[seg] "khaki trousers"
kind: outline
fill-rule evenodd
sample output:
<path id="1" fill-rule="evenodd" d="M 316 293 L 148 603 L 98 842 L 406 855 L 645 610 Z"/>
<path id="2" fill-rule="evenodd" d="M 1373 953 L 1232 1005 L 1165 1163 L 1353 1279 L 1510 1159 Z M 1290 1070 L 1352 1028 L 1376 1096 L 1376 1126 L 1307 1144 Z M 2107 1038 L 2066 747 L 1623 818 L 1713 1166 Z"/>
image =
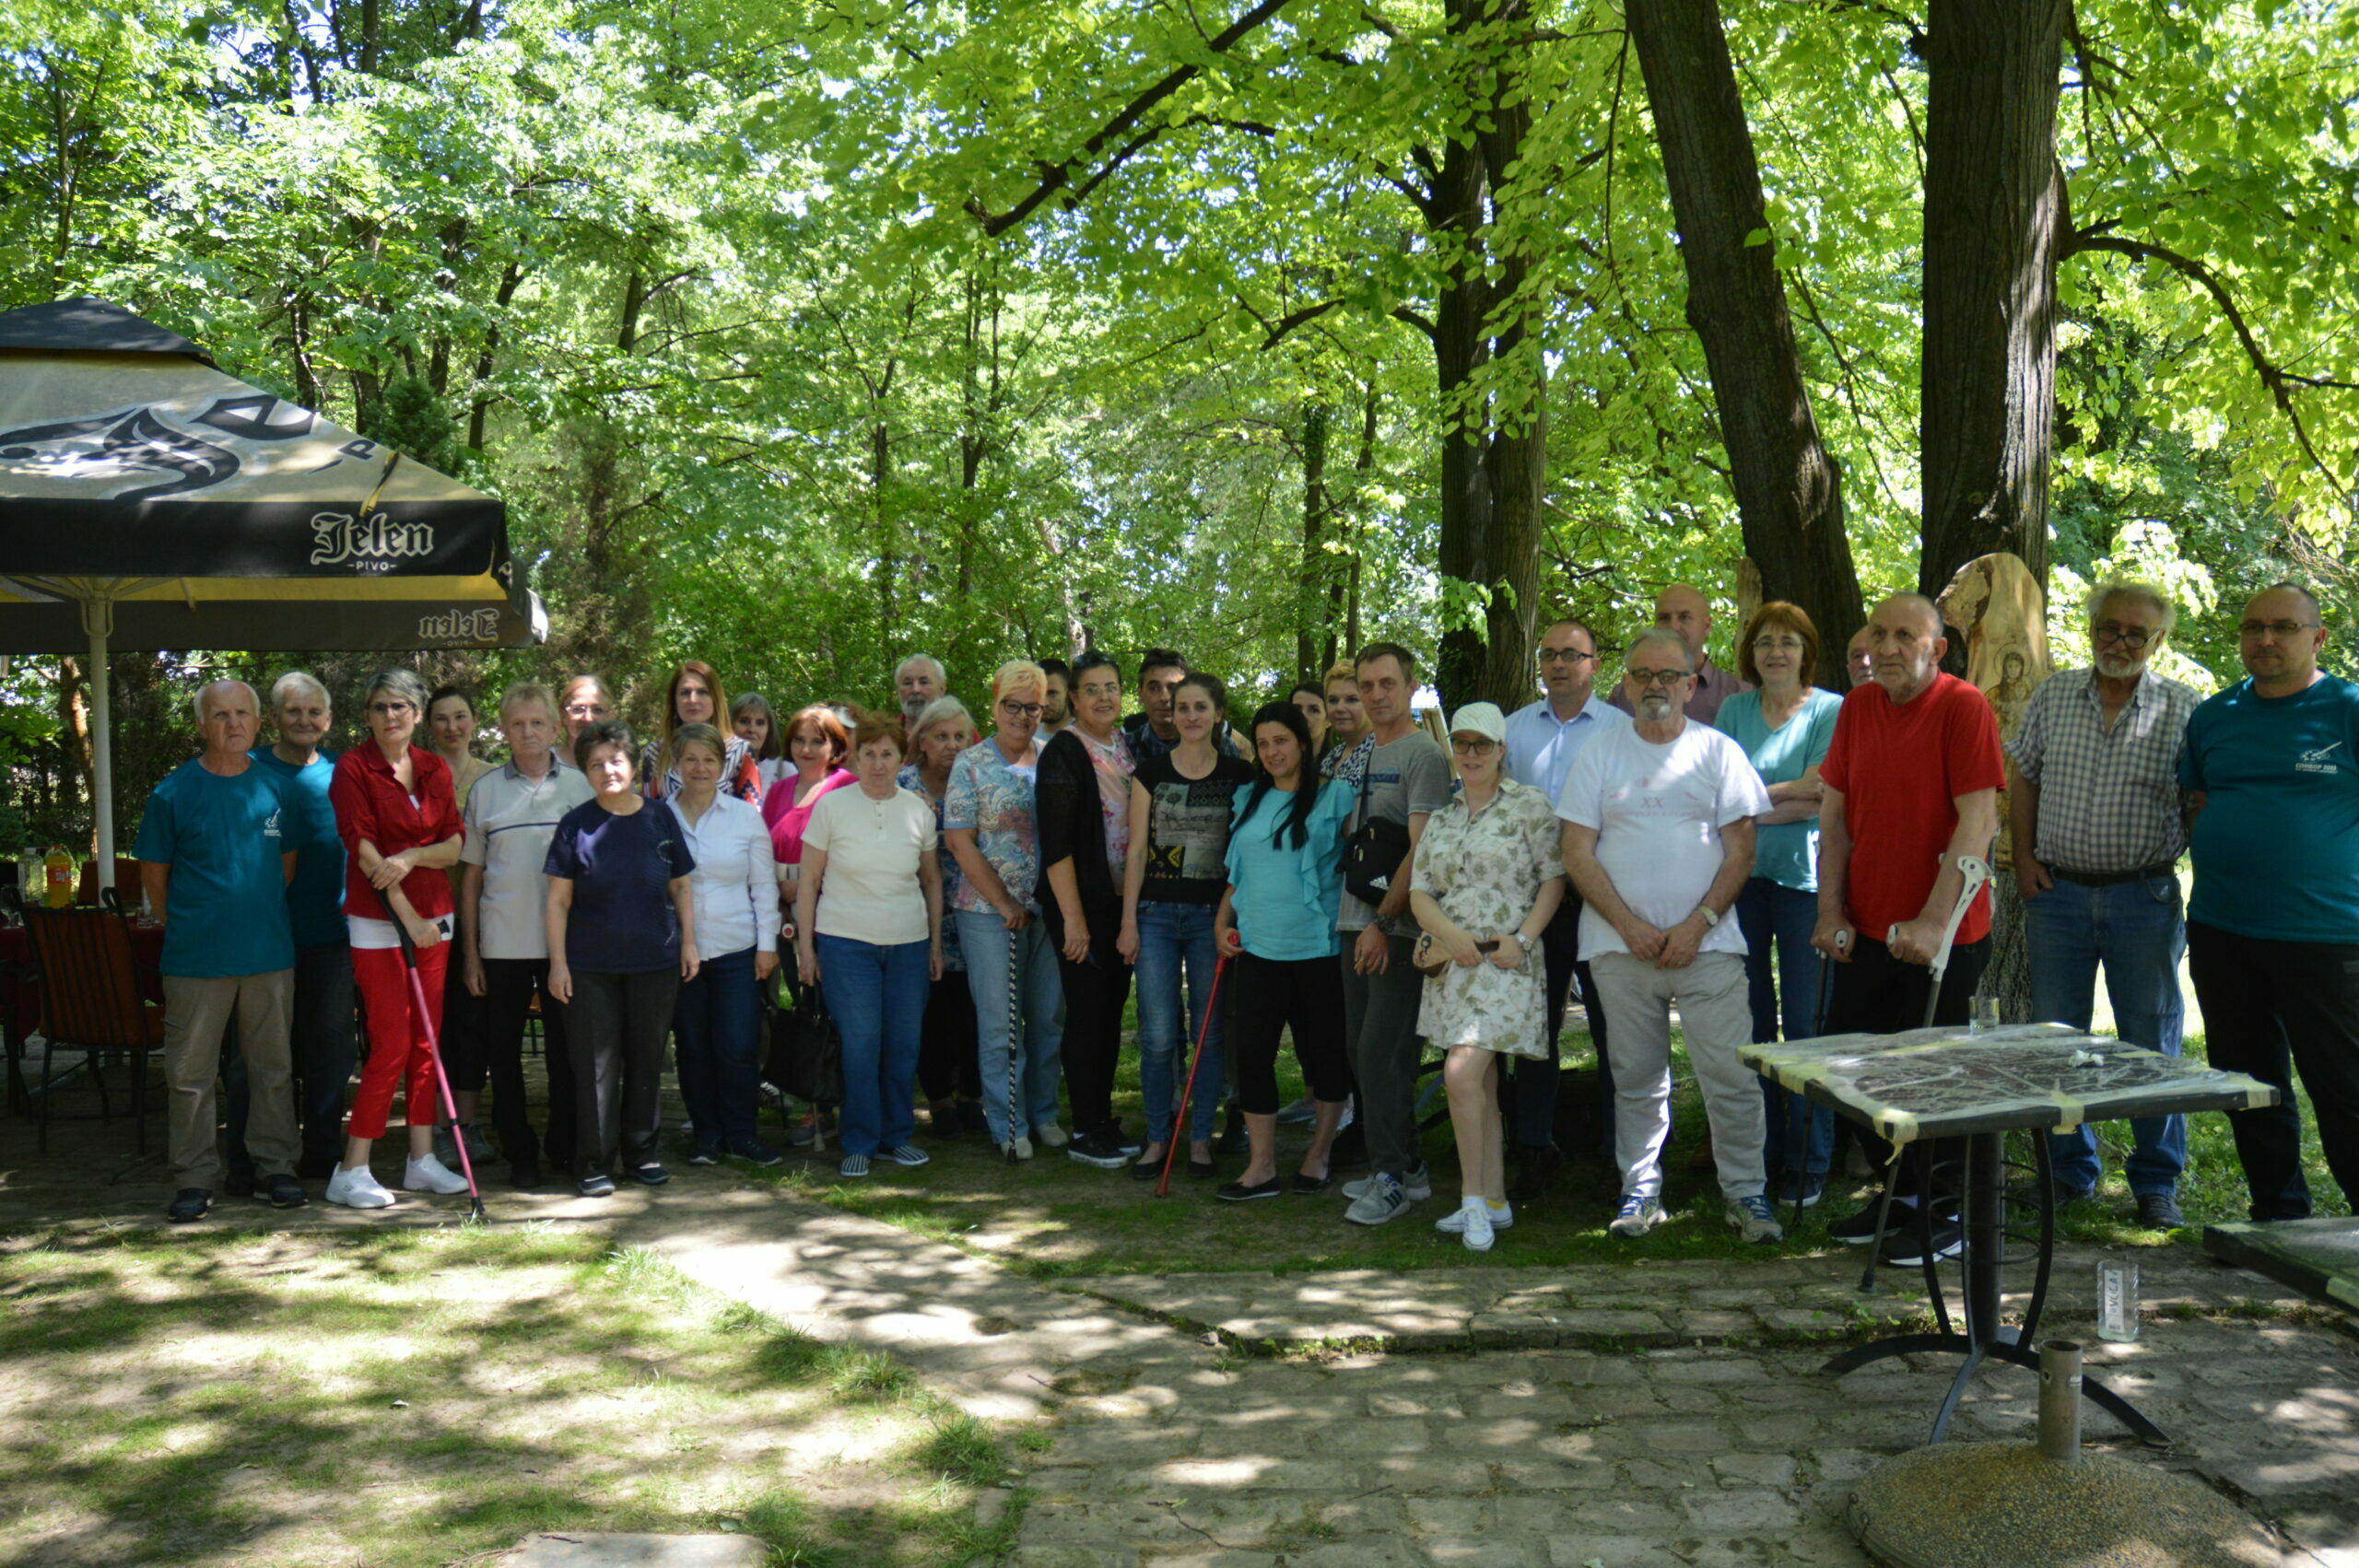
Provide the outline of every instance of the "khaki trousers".
<path id="1" fill-rule="evenodd" d="M 299 1145 L 289 1045 L 289 1022 L 294 972 L 292 968 L 256 975 L 217 977 L 163 977 L 166 1019 L 163 1047 L 168 1087 L 169 1160 L 176 1188 L 214 1190 L 221 1177 L 215 1092 L 225 1027 L 235 1016 L 252 1094 L 245 1143 L 260 1176 L 293 1175 Z"/>

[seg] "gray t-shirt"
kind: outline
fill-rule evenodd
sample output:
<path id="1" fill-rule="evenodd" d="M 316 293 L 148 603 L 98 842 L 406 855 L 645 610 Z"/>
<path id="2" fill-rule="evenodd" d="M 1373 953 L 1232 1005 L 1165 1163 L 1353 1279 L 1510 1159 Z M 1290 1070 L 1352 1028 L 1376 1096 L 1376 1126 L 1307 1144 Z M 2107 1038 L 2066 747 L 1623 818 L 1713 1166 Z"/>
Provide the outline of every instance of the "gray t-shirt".
<path id="1" fill-rule="evenodd" d="M 1360 800 L 1357 780 L 1351 785 L 1353 812 L 1346 831 L 1356 831 L 1365 820 L 1382 819 L 1406 825 L 1413 814 L 1432 814 L 1446 806 L 1450 799 L 1451 778 L 1447 756 L 1420 727 L 1391 743 L 1374 748 L 1368 757 L 1365 809 Z M 1345 891 L 1342 896 L 1336 930 L 1356 934 L 1374 919 L 1374 908 Z M 1412 937 L 1417 930 L 1414 917 L 1405 912 L 1381 923 L 1389 935 Z"/>

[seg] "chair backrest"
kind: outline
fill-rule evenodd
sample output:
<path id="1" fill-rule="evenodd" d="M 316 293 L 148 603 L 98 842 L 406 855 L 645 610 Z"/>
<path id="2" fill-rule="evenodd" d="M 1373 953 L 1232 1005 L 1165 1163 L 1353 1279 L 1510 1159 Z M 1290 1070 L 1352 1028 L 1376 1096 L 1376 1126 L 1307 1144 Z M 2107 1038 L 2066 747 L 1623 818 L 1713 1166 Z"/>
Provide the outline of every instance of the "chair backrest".
<path id="1" fill-rule="evenodd" d="M 113 888 L 124 907 L 136 908 L 141 895 L 140 862 L 134 858 L 117 857 Z M 100 862 L 94 856 L 83 863 L 79 876 L 76 902 L 91 906 L 100 903 L 97 883 Z"/>
<path id="2" fill-rule="evenodd" d="M 56 1043 L 85 1047 L 141 1047 L 149 1043 L 127 917 L 117 911 L 83 907 L 52 909 L 36 904 L 24 911 L 42 1001 L 42 1035 Z"/>

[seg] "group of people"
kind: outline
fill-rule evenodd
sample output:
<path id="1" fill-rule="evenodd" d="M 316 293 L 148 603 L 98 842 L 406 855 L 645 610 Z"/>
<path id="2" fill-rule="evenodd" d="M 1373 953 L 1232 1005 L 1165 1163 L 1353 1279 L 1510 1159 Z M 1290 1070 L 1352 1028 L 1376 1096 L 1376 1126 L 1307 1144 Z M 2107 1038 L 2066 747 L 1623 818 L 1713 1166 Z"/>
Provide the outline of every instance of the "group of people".
<path id="1" fill-rule="evenodd" d="M 1512 712 L 1473 701 L 1449 716 L 1447 751 L 1414 716 L 1414 653 L 1382 641 L 1233 724 L 1225 684 L 1168 649 L 1143 654 L 1128 718 L 1123 669 L 1101 650 L 993 670 L 979 717 L 924 653 L 896 670 L 897 713 L 809 705 L 784 720 L 696 661 L 672 673 L 658 736 L 636 743 L 596 676 L 501 694 L 502 765 L 475 757 L 473 697 L 388 670 L 362 696 L 368 740 L 332 757 L 330 694 L 299 671 L 257 694 L 228 680 L 196 695 L 203 753 L 157 786 L 135 850 L 164 938 L 174 1219 L 202 1216 L 220 1181 L 213 1088 L 233 1020 L 229 1184 L 276 1203 L 393 1204 L 369 1158 L 399 1088 L 408 1104 L 405 1190 L 452 1193 L 494 1151 L 475 1124 L 486 1088 L 511 1182 L 533 1188 L 550 1161 L 587 1197 L 663 1181 L 660 1084 L 672 1041 L 695 1163 L 779 1161 L 757 1131 L 763 992 L 779 968 L 841 1038 L 840 1175 L 921 1164 L 919 1098 L 934 1138 L 978 1133 L 1015 1161 L 1054 1148 L 1092 1167 L 1215 1177 L 1218 1106 L 1229 1105 L 1245 1164 L 1213 1194 L 1232 1203 L 1339 1191 L 1351 1223 L 1386 1224 L 1434 1193 L 1417 1129 L 1418 1077 L 1438 1058 L 1458 1153 L 1460 1199 L 1436 1224 L 1485 1250 L 1560 1170 L 1557 1034 L 1577 990 L 1597 1047 L 1595 1118 L 1617 1236 L 1660 1225 L 1675 1007 L 1702 1099 L 1727 1223 L 1750 1241 L 1781 1235 L 1772 1200 L 1819 1201 L 1835 1157 L 1835 1120 L 1741 1067 L 1744 1043 L 1917 1025 L 1967 857 L 1989 854 L 2004 791 L 2029 933 L 2035 1014 L 2086 1028 L 2101 965 L 2125 1040 L 2179 1050 L 2178 954 L 2190 941 L 2214 1060 L 2286 1088 L 2298 1063 L 2338 1181 L 2359 1191 L 2359 1003 L 2344 960 L 2359 949 L 2359 687 L 2322 674 L 2318 602 L 2292 585 L 2259 596 L 2240 626 L 2248 678 L 2207 701 L 2147 668 L 2175 614 L 2150 585 L 2111 582 L 2087 604 L 2095 663 L 2041 685 L 2006 748 L 1984 695 L 1939 668 L 1947 643 L 1934 605 L 1906 592 L 1878 603 L 1852 648 L 1848 694 L 1815 688 L 1819 634 L 1796 605 L 1763 604 L 1737 636 L 1734 671 L 1711 662 L 1709 600 L 1673 584 L 1601 689 L 1597 636 L 1573 618 L 1542 631 L 1538 698 Z M 2292 1096 L 2232 1117 L 2258 1219 L 2306 1213 Z M 1881 1234 L 1872 1208 L 1830 1228 L 1901 1263 L 1958 1248 L 1956 1210 L 1923 1183 L 1936 1213 L 1918 1224 L 1906 1188 Z M 2137 1122 L 2126 1175 L 2144 1222 L 2175 1225 L 2185 1130 L 2177 1117 Z M 1933 1017 L 1962 1025 L 1990 947 L 1987 892 L 1959 926 Z M 527 1117 L 522 1040 L 537 998 L 550 1082 L 546 1129 Z M 1134 982 L 1143 1127 L 1118 1117 L 1113 1094 Z M 2087 1129 L 2057 1139 L 2062 1196 L 2094 1192 L 2097 1147 Z M 1275 1057 L 1289 1036 L 1308 1093 L 1282 1106 Z M 356 989 L 370 1046 L 346 1117 Z M 2183 918 L 2176 866 L 2192 831 L 2196 892 Z M 1307 1124 L 1309 1145 L 1281 1172 L 1277 1128 Z"/>

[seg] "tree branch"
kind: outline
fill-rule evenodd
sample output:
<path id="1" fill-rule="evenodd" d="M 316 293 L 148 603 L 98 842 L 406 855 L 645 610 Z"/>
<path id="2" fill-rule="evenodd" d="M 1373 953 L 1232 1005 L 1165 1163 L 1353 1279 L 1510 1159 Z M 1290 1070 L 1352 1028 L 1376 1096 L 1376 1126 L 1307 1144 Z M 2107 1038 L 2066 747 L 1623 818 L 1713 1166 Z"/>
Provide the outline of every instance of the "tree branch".
<path id="1" fill-rule="evenodd" d="M 978 198 L 970 198 L 966 208 L 988 235 L 994 238 L 1025 222 L 1045 201 L 1071 186 L 1076 174 L 1119 139 L 1129 137 L 1147 113 L 1203 72 L 1201 63 L 1175 67 L 1133 98 L 1085 143 L 1079 152 L 1057 163 L 1039 162 L 1039 180 L 1036 187 L 1005 212 L 992 215 Z M 1276 16 L 1290 0 L 1262 0 L 1203 46 L 1213 54 L 1222 54 Z M 1166 127 L 1153 126 L 1130 140 L 1114 163 L 1086 182 L 1084 193 Z M 1078 193 L 1067 202 L 1079 200 Z"/>

